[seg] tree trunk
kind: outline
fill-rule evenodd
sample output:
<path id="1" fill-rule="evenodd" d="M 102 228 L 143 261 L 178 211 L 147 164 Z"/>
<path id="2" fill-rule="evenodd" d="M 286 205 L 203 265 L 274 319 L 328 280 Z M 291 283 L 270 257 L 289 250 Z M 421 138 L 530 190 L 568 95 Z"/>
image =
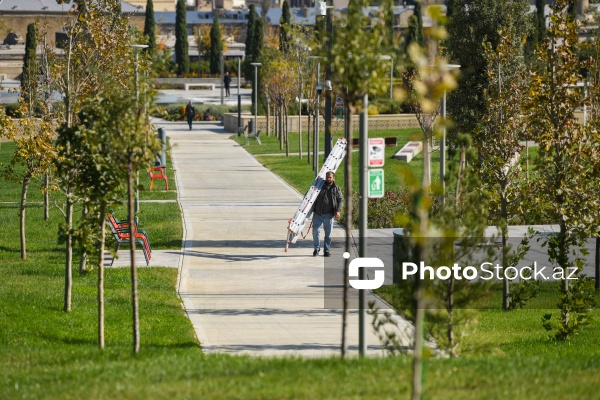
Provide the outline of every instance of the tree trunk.
<path id="1" fill-rule="evenodd" d="M 29 183 L 31 179 L 31 174 L 27 173 L 23 179 L 22 188 L 21 200 L 20 205 L 20 234 L 21 256 L 21 260 L 26 260 L 27 253 L 26 248 L 26 236 L 25 227 L 26 207 L 26 203 L 28 187 Z"/>
<path id="2" fill-rule="evenodd" d="M 302 129 L 302 120 L 301 115 L 302 117 L 302 110 L 301 112 L 302 106 L 301 100 L 299 103 L 299 110 L 298 114 L 299 118 L 298 119 L 299 123 L 298 127 L 299 139 L 299 159 L 302 159 L 302 133 L 301 135 Z"/>
<path id="3" fill-rule="evenodd" d="M 508 267 L 508 262 L 509 258 L 508 253 L 508 228 L 507 224 L 508 216 L 508 202 L 506 194 L 507 186 L 506 181 L 502 181 L 500 189 L 501 195 L 501 221 L 503 221 L 502 228 L 502 268 L 504 276 L 503 277 L 503 294 L 502 307 L 504 311 L 509 310 L 510 306 L 510 283 L 508 278 L 506 275 L 506 271 Z"/>
<path id="4" fill-rule="evenodd" d="M 271 119 L 270 112 L 270 102 L 267 102 L 266 113 L 266 136 L 269 137 L 270 135 L 270 117 Z"/>
<path id="5" fill-rule="evenodd" d="M 311 139 L 310 141 L 311 135 L 311 115 L 312 114 L 308 113 L 307 130 L 307 161 L 310 166 L 311 164 Z"/>
<path id="6" fill-rule="evenodd" d="M 425 312 L 426 303 L 423 286 L 424 282 L 417 278 L 415 281 L 414 293 L 415 305 L 415 319 L 414 342 L 413 365 L 412 400 L 421 400 L 422 388 L 423 362 L 422 358 L 424 343 L 424 334 Z M 419 224 L 418 227 L 419 231 L 417 241 L 421 238 L 426 238 L 428 233 L 428 221 L 429 217 L 428 213 L 424 210 L 422 205 L 416 205 L 416 211 Z M 414 261 L 421 260 L 425 258 L 424 250 L 421 244 L 417 243 L 414 248 Z M 429 186 L 422 185 L 422 193 L 428 194 L 430 190 Z"/>
<path id="7" fill-rule="evenodd" d="M 72 218 L 73 209 L 72 196 L 70 187 L 67 187 L 66 200 L 66 241 L 65 245 L 66 249 L 65 274 L 64 312 L 71 312 L 72 292 L 72 242 L 73 238 L 72 231 Z"/>
<path id="8" fill-rule="evenodd" d="M 351 235 L 352 223 L 352 211 L 353 207 L 352 200 L 352 153 L 351 149 L 352 137 L 352 117 L 354 109 L 350 104 L 347 108 L 346 134 L 345 134 L 347 142 L 346 155 L 344 162 L 345 172 L 344 180 L 345 192 L 345 205 L 346 209 L 345 232 L 345 251 L 350 254 L 352 250 L 352 239 Z M 346 334 L 349 312 L 348 296 L 349 288 L 349 259 L 345 259 L 344 266 L 343 310 L 342 328 L 341 353 L 342 360 L 346 356 L 348 345 L 346 339 Z"/>
<path id="9" fill-rule="evenodd" d="M 560 235 L 558 247 L 558 266 L 562 269 L 563 277 L 561 280 L 561 291 L 563 296 L 568 296 L 569 292 L 569 283 L 566 278 L 568 271 L 565 266 L 568 264 L 568 257 L 567 240 L 568 230 L 564 221 L 560 221 Z M 569 327 L 570 317 L 569 308 L 562 306 L 561 309 L 561 313 L 562 327 Z M 568 332 L 563 332 L 563 338 L 564 340 L 568 339 Z"/>
<path id="10" fill-rule="evenodd" d="M 449 345 L 450 351 L 450 356 L 455 358 L 456 354 L 454 347 L 454 321 L 453 317 L 454 307 L 454 297 L 455 283 L 455 279 L 452 275 L 449 280 L 448 296 L 447 305 L 448 318 L 449 318 L 448 322 L 447 337 Z"/>
<path id="11" fill-rule="evenodd" d="M 82 275 L 86 273 L 87 267 L 87 260 L 86 243 L 88 239 L 87 237 L 87 233 L 84 233 L 83 242 L 81 245 L 80 254 L 79 273 Z M 88 211 L 87 206 L 83 206 L 82 211 L 82 220 L 84 221 L 87 217 L 87 215 Z"/>
<path id="12" fill-rule="evenodd" d="M 64 304 L 64 312 L 71 312 L 72 294 L 72 221 L 73 205 L 72 194 L 69 179 L 69 173 L 67 173 L 66 180 L 66 212 L 65 216 L 66 228 L 66 240 L 65 245 L 66 249 L 65 266 L 65 281 Z M 70 95 L 71 97 L 70 73 L 72 50 L 73 42 L 72 35 L 69 35 L 69 45 L 67 57 L 66 80 L 67 87 L 64 99 L 65 103 L 65 110 L 67 127 L 71 127 L 73 122 Z M 66 152 L 68 158 L 70 152 L 70 144 L 68 142 Z"/>
<path id="13" fill-rule="evenodd" d="M 140 348 L 140 338 L 139 324 L 138 303 L 137 280 L 137 274 L 135 258 L 135 241 L 137 230 L 136 222 L 134 218 L 134 202 L 133 167 L 130 163 L 128 170 L 128 219 L 130 230 L 130 240 L 131 270 L 132 292 L 133 324 L 133 351 L 137 354 Z"/>
<path id="14" fill-rule="evenodd" d="M 286 157 L 289 157 L 289 146 L 288 125 L 288 107 L 286 106 L 285 105 L 283 115 L 284 113 L 284 121 L 283 130 L 285 137 Z"/>
<path id="15" fill-rule="evenodd" d="M 105 220 L 106 212 L 106 204 L 102 202 L 99 215 L 101 234 L 99 244 L 98 282 L 98 344 L 100 349 L 104 349 L 105 345 L 104 330 L 104 252 L 105 248 L 106 226 Z"/>
<path id="16" fill-rule="evenodd" d="M 45 173 L 44 176 L 44 219 L 46 222 L 49 218 L 49 173 Z"/>
<path id="17" fill-rule="evenodd" d="M 425 136 L 423 143 L 423 155 L 424 159 L 423 160 L 424 166 L 423 171 L 424 169 L 423 176 L 423 186 L 431 186 L 431 137 Z"/>
<path id="18" fill-rule="evenodd" d="M 278 106 L 278 134 L 280 146 L 280 150 L 283 150 L 284 135 L 283 132 L 283 105 Z"/>

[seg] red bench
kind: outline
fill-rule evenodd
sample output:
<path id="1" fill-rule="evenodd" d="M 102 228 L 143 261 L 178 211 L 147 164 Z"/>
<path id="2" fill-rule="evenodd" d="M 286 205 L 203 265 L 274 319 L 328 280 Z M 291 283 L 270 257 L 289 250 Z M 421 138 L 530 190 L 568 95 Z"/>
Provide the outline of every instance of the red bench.
<path id="1" fill-rule="evenodd" d="M 119 224 L 111 213 L 109 213 L 106 219 L 117 243 L 115 250 L 115 254 L 119 250 L 121 243 L 130 244 L 131 242 L 130 230 Z M 147 266 L 149 264 L 151 257 L 151 249 L 146 232 L 141 233 L 137 231 L 137 226 L 134 225 L 134 234 L 136 243 L 140 244 L 143 251 Z M 114 262 L 114 257 L 110 265 L 112 266 Z"/>
<path id="2" fill-rule="evenodd" d="M 150 179 L 150 185 L 149 189 L 151 192 L 154 185 L 154 180 L 157 179 L 164 179 L 166 186 L 166 191 L 168 191 L 169 190 L 168 185 L 168 179 L 166 173 L 166 167 L 157 166 L 155 167 L 148 167 L 148 172 Z"/>

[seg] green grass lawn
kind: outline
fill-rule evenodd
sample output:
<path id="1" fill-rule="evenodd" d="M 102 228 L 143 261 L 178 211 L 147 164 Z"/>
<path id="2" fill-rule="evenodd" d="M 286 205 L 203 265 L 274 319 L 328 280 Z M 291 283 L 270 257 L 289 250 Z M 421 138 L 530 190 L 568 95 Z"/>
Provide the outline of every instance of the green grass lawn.
<path id="1" fill-rule="evenodd" d="M 285 148 L 281 151 L 279 141 L 276 136 L 265 137 L 261 136 L 262 146 L 252 139 L 247 146 L 245 138 L 234 135 L 231 138 L 241 144 L 251 154 L 255 155 L 258 161 L 272 171 L 280 176 L 294 188 L 303 194 L 308 190 L 314 179 L 315 175 L 306 153 L 306 135 L 303 133 L 303 154 L 300 160 L 298 153 L 298 133 L 289 133 L 290 155 L 285 157 Z M 401 130 L 386 130 L 369 132 L 369 137 L 397 137 L 397 146 L 386 146 L 385 151 L 385 162 L 384 166 L 385 184 L 385 190 L 396 190 L 404 184 L 397 169 L 404 168 L 412 172 L 418 180 L 422 180 L 423 170 L 423 153 L 421 153 L 408 163 L 392 158 L 409 140 L 421 140 L 422 135 L 420 129 L 403 129 Z M 352 164 L 353 188 L 358 188 L 359 182 L 359 155 L 358 148 L 354 148 L 352 154 Z M 432 173 L 431 177 L 433 182 L 439 181 L 439 152 L 431 153 Z M 336 182 L 343 187 L 345 162 L 344 160 L 336 172 Z M 341 132 L 332 132 L 333 146 L 338 137 L 344 136 Z M 324 139 L 321 133 L 319 149 L 324 150 Z M 324 162 L 324 156 L 322 153 L 319 158 L 319 169 Z M 354 137 L 358 137 L 358 132 L 354 132 Z"/>
<path id="2" fill-rule="evenodd" d="M 19 187 L 0 179 L 0 277 L 0 399 L 143 399 L 386 399 L 409 398 L 412 360 L 405 356 L 371 359 L 270 359 L 203 354 L 176 292 L 177 269 L 143 268 L 138 269 L 141 349 L 137 356 L 132 352 L 131 289 L 129 268 L 112 268 L 105 271 L 106 328 L 106 349 L 97 349 L 97 280 L 95 272 L 73 275 L 73 312 L 62 312 L 64 284 L 64 246 L 57 243 L 58 226 L 63 218 L 55 209 L 49 221 L 43 221 L 41 205 L 31 203 L 28 209 L 28 259 L 23 261 L 19 258 L 17 206 Z M 506 312 L 496 309 L 481 310 L 477 329 L 463 340 L 464 352 L 458 359 L 429 358 L 424 361 L 424 399 L 598 399 L 598 377 L 600 373 L 600 343 L 598 310 L 593 311 L 595 320 L 576 337 L 564 343 L 550 341 L 539 320 L 544 310 L 534 309 Z M 176 227 L 181 225 L 176 203 L 142 203 L 140 218 L 155 247 L 179 248 L 181 236 Z M 141 191 L 142 200 L 174 194 Z M 11 145 L 0 144 L 0 160 L 5 159 Z M 41 195 L 32 189 L 30 200 L 41 201 Z M 548 299 L 540 298 L 538 306 L 550 307 Z M 117 208 L 117 214 L 122 215 L 124 208 Z"/>

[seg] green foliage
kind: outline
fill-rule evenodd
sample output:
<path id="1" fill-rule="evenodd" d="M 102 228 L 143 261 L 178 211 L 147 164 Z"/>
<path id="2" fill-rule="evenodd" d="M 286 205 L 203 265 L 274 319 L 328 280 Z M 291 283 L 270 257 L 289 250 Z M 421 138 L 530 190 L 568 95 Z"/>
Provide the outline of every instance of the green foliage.
<path id="1" fill-rule="evenodd" d="M 157 50 L 156 39 L 156 30 L 153 4 L 153 0 L 147 0 L 145 11 L 144 34 L 147 38 L 149 47 L 148 50 L 151 54 L 155 54 Z"/>
<path id="2" fill-rule="evenodd" d="M 564 285 L 561 283 L 557 285 L 560 293 L 559 301 L 557 305 L 559 310 L 558 317 L 551 313 L 547 313 L 542 316 L 542 325 L 547 331 L 551 332 L 550 338 L 557 340 L 567 340 L 580 333 L 582 327 L 590 324 L 590 318 L 589 314 L 591 309 L 596 306 L 596 302 L 594 284 L 594 280 L 588 277 L 580 277 L 570 287 L 568 291 L 564 291 Z"/>
<path id="3" fill-rule="evenodd" d="M 25 49 L 25 54 L 23 60 L 23 68 L 21 78 L 21 95 L 24 102 L 28 104 L 29 109 L 32 110 L 37 96 L 38 86 L 38 69 L 39 67 L 37 63 L 37 33 L 36 24 L 32 23 L 27 26 L 27 31 Z"/>
<path id="4" fill-rule="evenodd" d="M 529 124 L 535 131 L 534 139 L 539 145 L 536 168 L 539 178 L 532 184 L 536 193 L 534 205 L 541 204 L 551 205 L 550 218 L 557 221 L 560 228 L 556 235 L 550 236 L 546 242 L 550 259 L 555 269 L 566 275 L 573 267 L 577 272 L 574 277 L 578 277 L 584 263 L 580 255 L 574 254 L 576 249 L 580 248 L 583 240 L 590 232 L 597 233 L 600 202 L 595 192 L 599 184 L 598 175 L 600 155 L 598 148 L 599 138 L 597 132 L 593 127 L 597 122 L 584 126 L 574 118 L 574 111 L 587 101 L 583 93 L 573 86 L 582 78 L 580 72 L 588 67 L 588 63 L 579 60 L 578 21 L 572 19 L 565 11 L 566 1 L 559 1 L 553 6 L 546 38 L 536 52 L 540 67 L 531 73 L 526 104 Z M 572 284 L 564 275 L 561 279 L 561 292 L 564 297 L 559 303 L 560 315 L 556 324 L 552 325 L 556 331 L 556 337 L 565 341 L 576 333 L 584 320 L 589 307 L 583 281 Z M 544 326 L 551 327 L 547 319 Z"/>
<path id="5" fill-rule="evenodd" d="M 330 65 L 332 69 L 332 83 L 335 88 L 344 88 L 338 92 L 353 113 L 365 94 L 383 91 L 386 84 L 381 77 L 386 75 L 385 71 L 390 65 L 379 57 L 384 42 L 386 29 L 381 18 L 371 27 L 372 20 L 361 12 L 368 5 L 365 0 L 349 2 L 348 13 L 344 15 L 336 28 L 334 37 L 329 39 L 333 42 L 331 52 L 324 47 L 320 49 L 320 54 L 324 59 L 323 64 Z"/>
<path id="6" fill-rule="evenodd" d="M 280 20 L 279 31 L 279 50 L 284 54 L 288 52 L 290 47 L 290 26 L 291 20 L 290 9 L 288 1 L 284 0 L 282 7 L 282 15 Z"/>
<path id="7" fill-rule="evenodd" d="M 251 63 L 255 62 L 256 56 L 256 38 L 255 40 L 256 32 L 256 20 L 259 18 L 255 10 L 255 5 L 251 4 L 249 7 L 249 15 L 247 25 L 247 29 L 245 47 L 244 72 L 244 76 L 247 81 L 252 81 L 254 76 L 254 71 Z"/>
<path id="8" fill-rule="evenodd" d="M 176 40 L 175 45 L 175 61 L 177 65 L 177 74 L 182 75 L 187 74 L 189 70 L 188 38 L 186 16 L 186 4 L 185 0 L 178 0 L 176 7 L 175 37 Z"/>
<path id="9" fill-rule="evenodd" d="M 210 48 L 209 53 L 210 73 L 214 75 L 216 74 L 220 74 L 220 63 L 223 51 L 223 47 L 220 28 L 219 24 L 218 13 L 214 13 L 213 23 L 210 30 Z"/>
<path id="10" fill-rule="evenodd" d="M 500 28 L 503 28 L 513 43 L 520 43 L 523 36 L 527 34 L 531 28 L 528 15 L 529 7 L 527 2 L 507 0 L 466 0 L 455 2 L 448 26 L 448 37 L 442 44 L 445 49 L 446 55 L 451 63 L 461 65 L 461 73 L 456 90 L 449 94 L 447 103 L 448 111 L 457 127 L 450 133 L 459 131 L 473 133 L 477 132 L 485 115 L 489 114 L 485 103 L 484 90 L 490 86 L 489 79 L 487 75 L 487 63 L 482 50 L 482 42 L 490 42 L 491 49 L 495 50 L 500 40 Z M 474 135 L 475 142 L 479 144 L 479 138 Z"/>

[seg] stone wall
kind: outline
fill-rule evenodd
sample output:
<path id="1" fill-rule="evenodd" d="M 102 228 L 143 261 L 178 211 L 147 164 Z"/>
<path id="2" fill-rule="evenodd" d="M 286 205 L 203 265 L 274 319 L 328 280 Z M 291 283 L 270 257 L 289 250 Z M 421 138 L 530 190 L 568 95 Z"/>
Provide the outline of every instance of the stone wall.
<path id="1" fill-rule="evenodd" d="M 396 114 L 392 115 L 377 115 L 369 116 L 368 122 L 370 130 L 401 129 L 410 128 L 419 128 L 419 124 L 414 114 Z M 238 115 L 235 113 L 228 113 L 223 116 L 224 129 L 233 133 L 237 131 L 238 123 Z M 299 120 L 299 116 L 292 116 L 288 118 L 288 130 L 291 132 L 298 132 Z M 257 129 L 266 134 L 267 129 L 267 118 L 264 116 L 257 116 Z M 343 120 L 334 119 L 332 122 L 332 131 L 343 131 Z M 241 115 L 241 126 L 244 127 L 248 124 L 250 120 L 254 120 L 254 116 L 247 113 Z M 301 119 L 302 125 L 302 132 L 306 132 L 308 125 L 308 117 L 304 115 Z M 354 116 L 353 123 L 354 129 L 358 130 L 359 116 Z M 324 118 L 319 118 L 319 130 L 324 133 Z M 269 132 L 274 131 L 274 126 L 275 118 L 271 117 Z M 311 117 L 311 124 L 315 121 Z"/>

